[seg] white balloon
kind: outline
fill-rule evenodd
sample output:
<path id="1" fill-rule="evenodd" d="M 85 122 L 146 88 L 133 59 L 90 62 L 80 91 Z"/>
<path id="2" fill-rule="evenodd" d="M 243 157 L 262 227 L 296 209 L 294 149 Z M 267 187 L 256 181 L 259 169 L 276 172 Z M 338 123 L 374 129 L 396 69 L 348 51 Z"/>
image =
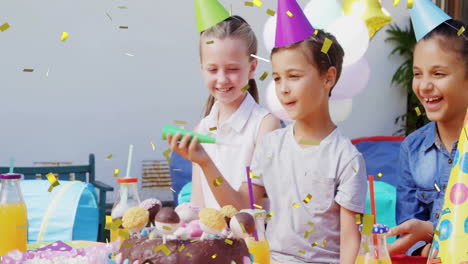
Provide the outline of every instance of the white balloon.
<path id="1" fill-rule="evenodd" d="M 343 16 L 343 12 L 340 3 L 337 2 L 337 0 L 311 0 L 304 9 L 304 13 L 314 28 L 319 29 L 325 29 L 332 23 L 338 19 L 339 17 Z"/>
<path id="2" fill-rule="evenodd" d="M 352 100 L 350 97 L 349 99 L 335 100 L 330 100 L 329 103 L 329 109 L 332 120 L 335 124 L 339 123 L 347 119 L 349 116 L 352 110 Z"/>
<path id="3" fill-rule="evenodd" d="M 353 64 L 345 66 L 342 71 L 340 78 L 338 82 L 331 92 L 331 99 L 340 99 L 351 98 L 362 91 L 367 85 L 370 78 L 371 69 L 367 60 L 364 56 L 360 60 Z"/>
<path id="4" fill-rule="evenodd" d="M 338 19 L 328 27 L 328 31 L 334 35 L 337 39 L 340 44 L 343 48 L 345 53 L 343 64 L 344 66 L 349 65 L 356 63 L 359 59 L 363 57 L 369 45 L 369 36 L 368 29 L 366 25 L 362 20 L 357 17 L 353 16 L 343 16 Z"/>
<path id="5" fill-rule="evenodd" d="M 276 15 L 268 18 L 265 24 L 263 34 L 264 44 L 268 54 L 270 54 L 272 49 L 273 49 L 275 44 L 276 28 Z"/>
<path id="6" fill-rule="evenodd" d="M 265 90 L 265 94 L 264 96 L 266 103 L 267 106 L 271 113 L 277 117 L 278 118 L 285 121 L 291 121 L 291 120 L 286 111 L 281 104 L 276 94 L 275 85 L 274 81 L 271 81 L 268 86 Z"/>

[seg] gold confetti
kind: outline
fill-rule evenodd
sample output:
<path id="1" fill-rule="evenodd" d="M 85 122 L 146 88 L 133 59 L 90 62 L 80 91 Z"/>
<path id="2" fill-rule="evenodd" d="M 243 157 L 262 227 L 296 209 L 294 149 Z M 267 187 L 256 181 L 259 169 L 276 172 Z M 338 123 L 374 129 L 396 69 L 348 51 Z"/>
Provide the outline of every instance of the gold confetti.
<path id="1" fill-rule="evenodd" d="M 305 254 L 305 251 L 299 250 L 298 249 L 298 253 L 303 254 Z"/>
<path id="2" fill-rule="evenodd" d="M 217 127 L 213 127 L 209 128 L 210 131 L 214 131 L 217 130 Z"/>
<path id="3" fill-rule="evenodd" d="M 120 229 L 119 232 L 119 236 L 125 239 L 127 239 L 131 236 L 130 235 L 128 231 L 124 229 Z"/>
<path id="4" fill-rule="evenodd" d="M 4 23 L 4 24 L 0 26 L 0 31 L 3 32 L 7 30 L 9 27 L 10 29 L 10 25 L 8 23 Z"/>
<path id="5" fill-rule="evenodd" d="M 356 225 L 357 223 L 358 225 L 362 223 L 361 220 L 361 215 L 360 214 L 356 214 L 355 217 L 356 221 Z"/>
<path id="6" fill-rule="evenodd" d="M 247 6 L 253 7 L 253 2 L 246 2 L 248 1 L 244 2 L 244 5 Z"/>
<path id="7" fill-rule="evenodd" d="M 393 6 L 395 7 L 399 4 L 400 0 L 394 0 Z"/>
<path id="8" fill-rule="evenodd" d="M 225 239 L 224 242 L 227 244 L 232 245 L 233 243 L 233 241 L 229 239 Z"/>
<path id="9" fill-rule="evenodd" d="M 253 0 L 252 2 L 259 7 L 260 7 L 264 4 L 259 0 Z"/>
<path id="10" fill-rule="evenodd" d="M 370 251 L 368 246 L 366 242 L 363 242 L 362 245 L 366 254 L 367 253 Z"/>
<path id="11" fill-rule="evenodd" d="M 374 222 L 374 215 L 364 214 L 363 221 L 362 234 L 367 235 L 371 235 L 372 233 L 373 226 Z"/>
<path id="12" fill-rule="evenodd" d="M 120 29 L 128 29 L 128 26 L 119 26 Z"/>
<path id="13" fill-rule="evenodd" d="M 33 69 L 23 69 L 23 72 L 32 72 L 35 70 Z"/>
<path id="14" fill-rule="evenodd" d="M 169 155 L 171 151 L 171 149 L 169 148 L 163 152 L 163 155 L 166 159 L 168 163 L 171 163 L 171 159 L 170 159 Z"/>
<path id="15" fill-rule="evenodd" d="M 383 175 L 380 171 L 377 175 L 377 178 L 381 178 Z"/>
<path id="16" fill-rule="evenodd" d="M 122 245 L 124 248 L 128 248 L 132 247 L 132 244 L 128 244 L 126 243 Z"/>
<path id="17" fill-rule="evenodd" d="M 273 212 L 270 212 L 267 216 L 266 220 L 267 222 L 270 221 L 272 216 L 274 215 Z"/>
<path id="18" fill-rule="evenodd" d="M 420 111 L 419 107 L 416 107 L 414 108 L 418 117 L 419 116 L 421 115 L 421 111 Z"/>
<path id="19" fill-rule="evenodd" d="M 119 169 L 114 169 L 114 177 L 118 177 L 119 175 Z"/>
<path id="20" fill-rule="evenodd" d="M 263 207 L 259 205 L 255 204 L 253 206 L 258 209 L 263 209 Z"/>
<path id="21" fill-rule="evenodd" d="M 286 12 L 288 16 L 292 18 L 294 16 L 289 10 Z"/>
<path id="22" fill-rule="evenodd" d="M 129 9 L 125 6 L 118 6 L 119 9 Z"/>
<path id="23" fill-rule="evenodd" d="M 163 226 L 163 229 L 169 231 L 173 230 L 168 226 Z"/>
<path id="24" fill-rule="evenodd" d="M 305 140 L 301 140 L 300 139 L 299 144 L 304 145 L 320 145 L 320 141 L 315 141 Z"/>
<path id="25" fill-rule="evenodd" d="M 440 192 L 441 190 L 437 184 L 436 182 L 434 185 L 437 191 Z"/>
<path id="26" fill-rule="evenodd" d="M 243 223 L 239 223 L 239 225 L 240 225 L 243 232 L 245 235 L 246 231 Z"/>
<path id="27" fill-rule="evenodd" d="M 312 232 L 306 231 L 304 234 L 304 239 L 307 239 L 310 234 L 314 232 Z"/>
<path id="28" fill-rule="evenodd" d="M 248 90 L 249 88 L 250 90 L 250 85 L 248 84 L 242 88 L 241 91 L 244 92 Z"/>
<path id="29" fill-rule="evenodd" d="M 213 44 L 214 42 L 212 39 L 211 41 L 207 41 L 206 44 Z"/>
<path id="30" fill-rule="evenodd" d="M 254 54 L 251 54 L 250 56 L 260 60 L 262 60 L 269 63 L 270 61 L 261 57 L 258 56 Z"/>
<path id="31" fill-rule="evenodd" d="M 185 255 L 191 258 L 192 256 L 192 254 L 190 253 L 188 253 Z"/>
<path id="32" fill-rule="evenodd" d="M 215 255 L 212 255 L 212 259 L 215 259 L 217 256 L 217 254 L 213 254 Z"/>
<path id="33" fill-rule="evenodd" d="M 297 203 L 293 203 L 293 207 L 295 208 L 299 208 L 300 207 Z"/>
<path id="34" fill-rule="evenodd" d="M 353 166 L 352 168 L 355 174 L 356 172 L 357 174 L 357 171 Z"/>
<path id="35" fill-rule="evenodd" d="M 266 13 L 271 16 L 275 16 L 276 12 L 274 10 L 268 9 L 267 8 Z"/>
<path id="36" fill-rule="evenodd" d="M 407 9 L 412 9 L 413 5 L 413 0 L 408 0 L 407 7 Z"/>
<path id="37" fill-rule="evenodd" d="M 66 41 L 69 35 L 69 33 L 65 32 L 63 32 L 61 38 L 59 39 L 63 42 Z"/>
<path id="38" fill-rule="evenodd" d="M 307 195 L 303 201 L 305 201 L 303 202 L 307 204 L 312 198 L 312 195 L 311 194 L 307 194 Z"/>
<path id="39" fill-rule="evenodd" d="M 150 140 L 151 147 L 152 145 L 152 150 L 155 151 L 155 144 L 151 141 Z"/>
<path id="40" fill-rule="evenodd" d="M 116 219 L 113 223 L 112 221 L 111 230 L 115 230 L 114 231 L 118 229 L 122 224 L 123 223 L 121 219 L 119 218 L 120 219 Z"/>
<path id="41" fill-rule="evenodd" d="M 157 253 L 157 252 L 161 251 L 167 256 L 171 254 L 171 250 L 169 250 L 165 244 L 160 244 L 160 245 L 154 248 L 153 251 L 153 252 Z"/>
<path id="42" fill-rule="evenodd" d="M 318 31 L 319 30 L 315 29 L 313 36 L 317 36 L 318 32 Z"/>
<path id="43" fill-rule="evenodd" d="M 125 55 L 132 57 L 136 55 L 134 55 L 129 53 L 125 53 Z"/>
<path id="44" fill-rule="evenodd" d="M 186 121 L 174 120 L 174 123 L 177 124 L 184 125 L 188 123 Z"/>
<path id="45" fill-rule="evenodd" d="M 457 35 L 460 36 L 465 32 L 465 27 L 464 26 L 460 26 L 462 27 L 458 30 Z"/>
<path id="46" fill-rule="evenodd" d="M 52 173 L 48 173 L 46 176 L 51 185 L 48 189 L 48 192 L 51 192 L 53 189 L 55 187 L 59 185 L 60 185 L 60 184 L 56 176 Z"/>
<path id="47" fill-rule="evenodd" d="M 436 229 L 435 228 L 434 233 L 435 235 L 440 236 L 440 231 Z"/>
<path id="48" fill-rule="evenodd" d="M 323 240 L 322 245 L 322 247 L 325 247 L 327 243 L 327 241 L 325 240 Z"/>
<path id="49" fill-rule="evenodd" d="M 313 247 L 314 247 L 318 245 L 318 244 L 319 243 L 315 242 L 310 245 Z"/>
<path id="50" fill-rule="evenodd" d="M 308 222 L 308 225 L 313 226 L 314 226 L 314 223 L 310 222 Z"/>
<path id="51" fill-rule="evenodd" d="M 333 41 L 327 38 L 325 38 L 323 45 L 321 49 L 321 52 L 327 54 L 333 42 L 331 42 Z"/>
<path id="52" fill-rule="evenodd" d="M 268 75 L 269 73 L 268 72 L 264 72 L 259 79 L 259 80 L 264 81 Z"/>
<path id="53" fill-rule="evenodd" d="M 224 179 L 220 176 L 212 183 L 216 186 L 214 187 L 218 187 L 221 183 L 222 185 L 223 180 Z"/>
<path id="54" fill-rule="evenodd" d="M 192 243 L 200 240 L 200 238 L 198 238 L 191 240 L 190 243 Z"/>
<path id="55" fill-rule="evenodd" d="M 106 215 L 106 221 L 105 228 L 106 230 L 110 230 L 112 226 L 112 217 L 108 215 Z"/>
<path id="56" fill-rule="evenodd" d="M 108 159 L 108 160 L 112 158 L 114 156 L 111 154 L 107 156 L 106 159 Z"/>
<path id="57" fill-rule="evenodd" d="M 185 248 L 185 245 L 181 245 L 183 246 L 179 247 L 178 252 L 182 252 Z"/>

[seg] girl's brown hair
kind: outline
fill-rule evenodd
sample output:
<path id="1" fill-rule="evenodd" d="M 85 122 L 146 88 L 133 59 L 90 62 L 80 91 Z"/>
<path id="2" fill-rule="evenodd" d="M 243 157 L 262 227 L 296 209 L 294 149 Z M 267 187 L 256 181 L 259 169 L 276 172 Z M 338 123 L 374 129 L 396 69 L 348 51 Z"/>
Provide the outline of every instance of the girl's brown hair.
<path id="1" fill-rule="evenodd" d="M 333 35 L 329 33 L 319 30 L 318 29 L 316 34 L 300 42 L 296 43 L 286 46 L 275 48 L 274 47 L 272 51 L 271 56 L 277 52 L 284 49 L 289 49 L 302 48 L 307 54 L 306 58 L 308 59 L 311 64 L 316 66 L 320 74 L 327 72 L 330 67 L 335 67 L 337 71 L 336 74 L 336 79 L 335 83 L 330 91 L 330 95 L 333 88 L 339 80 L 342 70 L 343 59 L 344 55 L 344 50 Z M 326 38 L 332 41 L 332 44 L 330 48 L 327 53 L 323 53 L 321 50 Z"/>
<path id="2" fill-rule="evenodd" d="M 205 40 L 209 38 L 225 39 L 226 38 L 239 39 L 245 41 L 249 58 L 249 62 L 255 59 L 249 55 L 252 54 L 257 55 L 257 39 L 251 27 L 244 19 L 239 16 L 233 16 L 225 20 L 201 33 L 199 47 L 200 61 L 202 61 L 202 44 L 206 42 Z M 254 79 L 250 79 L 248 83 L 250 87 L 248 90 L 257 103 L 259 103 L 259 99 L 258 90 L 256 83 Z M 206 103 L 204 111 L 204 117 L 206 117 L 210 112 L 215 101 L 215 99 L 211 94 Z"/>

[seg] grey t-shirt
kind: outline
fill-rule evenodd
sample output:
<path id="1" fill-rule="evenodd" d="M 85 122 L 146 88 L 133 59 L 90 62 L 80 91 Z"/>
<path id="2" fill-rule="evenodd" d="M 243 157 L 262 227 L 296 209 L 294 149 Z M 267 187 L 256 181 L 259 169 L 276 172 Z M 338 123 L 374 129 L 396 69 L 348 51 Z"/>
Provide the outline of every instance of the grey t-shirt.
<path id="1" fill-rule="evenodd" d="M 266 236 L 270 245 L 272 261 L 291 263 L 339 263 L 340 251 L 340 206 L 358 213 L 364 213 L 367 187 L 365 163 L 362 156 L 352 144 L 349 139 L 345 137 L 336 129 L 317 145 L 302 149 L 295 140 L 293 134 L 294 123 L 285 128 L 274 131 L 266 135 L 256 149 L 251 167 L 254 176 L 253 183 L 265 187 L 270 203 L 270 211 L 273 215 L 267 225 Z M 304 202 L 307 197 L 311 198 L 308 202 Z"/>

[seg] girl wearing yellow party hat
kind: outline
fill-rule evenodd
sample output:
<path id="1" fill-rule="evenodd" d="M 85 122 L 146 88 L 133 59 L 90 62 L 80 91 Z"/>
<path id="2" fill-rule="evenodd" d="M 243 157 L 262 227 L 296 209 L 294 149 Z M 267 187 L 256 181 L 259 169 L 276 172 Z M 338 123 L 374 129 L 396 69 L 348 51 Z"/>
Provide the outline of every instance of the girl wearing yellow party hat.
<path id="1" fill-rule="evenodd" d="M 418 42 L 414 50 L 413 81 L 413 90 L 423 106 L 428 119 L 432 122 L 410 134 L 401 145 L 399 184 L 397 188 L 397 220 L 398 226 L 390 230 L 389 235 L 401 235 L 394 243 L 389 245 L 389 250 L 391 255 L 401 254 L 407 252 L 414 255 L 427 255 L 434 230 L 440 218 L 448 213 L 443 207 L 444 199 L 447 190 L 449 177 L 457 149 L 458 139 L 462 129 L 464 118 L 468 104 L 468 36 L 463 31 L 465 26 L 462 22 L 453 20 L 429 0 L 415 0 L 411 15 L 412 21 Z"/>

